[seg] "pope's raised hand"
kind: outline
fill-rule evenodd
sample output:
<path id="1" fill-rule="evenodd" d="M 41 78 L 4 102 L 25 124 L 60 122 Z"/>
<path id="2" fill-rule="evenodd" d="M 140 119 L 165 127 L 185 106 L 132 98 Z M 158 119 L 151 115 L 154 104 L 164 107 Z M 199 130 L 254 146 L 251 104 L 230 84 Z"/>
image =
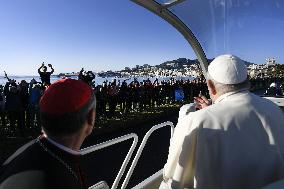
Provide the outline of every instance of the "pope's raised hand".
<path id="1" fill-rule="evenodd" d="M 201 95 L 197 96 L 199 97 L 194 97 L 194 101 L 196 104 L 196 108 L 198 109 L 202 109 L 211 105 L 212 104 L 211 101 L 208 100 L 205 96 Z"/>

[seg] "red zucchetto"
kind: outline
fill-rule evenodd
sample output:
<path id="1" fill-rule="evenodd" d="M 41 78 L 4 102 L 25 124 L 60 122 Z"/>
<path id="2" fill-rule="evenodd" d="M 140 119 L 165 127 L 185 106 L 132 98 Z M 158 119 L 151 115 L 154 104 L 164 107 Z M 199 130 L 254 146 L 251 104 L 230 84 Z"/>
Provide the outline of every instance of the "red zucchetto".
<path id="1" fill-rule="evenodd" d="M 78 80 L 70 79 L 63 79 L 54 83 L 48 87 L 41 98 L 40 103 L 40 111 L 44 113 L 53 114 L 61 114 L 74 112 L 78 110 L 84 106 L 90 99 L 92 95 L 92 89 L 90 86 L 83 82 Z"/>

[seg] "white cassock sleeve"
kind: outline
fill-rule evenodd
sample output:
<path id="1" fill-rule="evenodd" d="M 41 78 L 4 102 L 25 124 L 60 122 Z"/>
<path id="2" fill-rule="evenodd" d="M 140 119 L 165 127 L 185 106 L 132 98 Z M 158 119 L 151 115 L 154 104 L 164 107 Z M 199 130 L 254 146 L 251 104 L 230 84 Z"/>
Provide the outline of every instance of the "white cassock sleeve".
<path id="1" fill-rule="evenodd" d="M 169 152 L 167 162 L 164 168 L 163 177 L 163 181 L 160 186 L 160 189 L 173 188 L 194 188 L 194 171 L 195 153 L 198 130 L 191 119 L 192 113 L 190 113 L 183 118 L 179 119 L 178 123 L 175 129 L 175 131 L 170 143 Z"/>

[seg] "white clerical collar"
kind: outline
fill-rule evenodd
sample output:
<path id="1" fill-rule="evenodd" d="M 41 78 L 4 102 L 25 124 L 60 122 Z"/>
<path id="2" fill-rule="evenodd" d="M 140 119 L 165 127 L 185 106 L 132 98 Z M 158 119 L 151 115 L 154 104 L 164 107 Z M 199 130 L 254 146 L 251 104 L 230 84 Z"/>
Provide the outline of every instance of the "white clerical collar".
<path id="1" fill-rule="evenodd" d="M 51 143 L 60 149 L 68 153 L 75 155 L 81 155 L 81 154 L 80 152 L 67 147 L 63 145 L 56 142 L 50 138 L 46 135 L 44 134 L 43 136 Z"/>
<path id="2" fill-rule="evenodd" d="M 248 90 L 247 89 L 243 89 L 241 90 L 236 91 L 232 92 L 229 92 L 222 95 L 217 98 L 214 103 L 215 103 L 215 104 L 220 102 L 230 96 L 238 93 L 248 92 Z"/>

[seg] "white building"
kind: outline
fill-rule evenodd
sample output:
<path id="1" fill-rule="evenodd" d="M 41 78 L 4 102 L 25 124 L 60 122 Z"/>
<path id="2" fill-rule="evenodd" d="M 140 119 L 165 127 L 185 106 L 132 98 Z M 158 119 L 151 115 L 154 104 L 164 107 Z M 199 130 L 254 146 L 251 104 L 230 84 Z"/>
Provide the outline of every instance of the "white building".
<path id="1" fill-rule="evenodd" d="M 277 64 L 275 58 L 269 58 L 267 59 L 266 60 L 266 65 L 267 67 L 274 66 Z"/>

